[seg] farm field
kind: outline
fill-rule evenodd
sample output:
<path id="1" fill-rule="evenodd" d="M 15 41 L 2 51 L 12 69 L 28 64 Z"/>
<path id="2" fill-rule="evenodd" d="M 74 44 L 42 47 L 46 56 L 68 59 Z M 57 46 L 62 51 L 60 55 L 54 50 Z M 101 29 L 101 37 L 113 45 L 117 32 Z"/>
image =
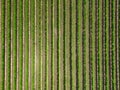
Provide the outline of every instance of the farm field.
<path id="1" fill-rule="evenodd" d="M 120 0 L 0 0 L 0 90 L 120 90 Z"/>

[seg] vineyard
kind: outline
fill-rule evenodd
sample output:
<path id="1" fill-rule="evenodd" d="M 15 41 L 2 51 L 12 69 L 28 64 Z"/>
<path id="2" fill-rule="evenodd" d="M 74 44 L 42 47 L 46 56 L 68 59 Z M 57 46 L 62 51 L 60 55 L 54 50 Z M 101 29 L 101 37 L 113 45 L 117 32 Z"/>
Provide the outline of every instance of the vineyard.
<path id="1" fill-rule="evenodd" d="M 0 0 L 0 90 L 120 90 L 120 0 Z"/>

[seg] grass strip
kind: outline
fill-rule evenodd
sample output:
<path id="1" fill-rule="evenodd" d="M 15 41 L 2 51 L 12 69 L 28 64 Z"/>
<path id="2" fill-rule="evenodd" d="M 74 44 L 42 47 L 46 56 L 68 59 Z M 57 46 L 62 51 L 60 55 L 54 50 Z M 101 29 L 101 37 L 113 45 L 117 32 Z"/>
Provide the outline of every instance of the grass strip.
<path id="1" fill-rule="evenodd" d="M 98 0 L 98 60 L 99 58 L 98 63 L 98 67 L 99 65 L 98 70 L 98 90 L 101 90 L 103 85 L 102 82 L 102 9 L 103 11 L 102 6 L 102 1 L 100 0 Z"/>
<path id="2" fill-rule="evenodd" d="M 86 25 L 85 26 L 86 22 L 86 0 L 83 0 L 82 3 L 82 31 L 83 29 L 82 34 L 82 67 L 83 71 L 82 69 L 83 73 L 83 76 L 82 74 L 83 80 L 82 84 L 83 82 L 83 90 L 86 90 L 86 59 L 85 61 L 86 53 L 86 29 L 85 31 Z"/>
<path id="3" fill-rule="evenodd" d="M 40 10 L 41 16 L 41 23 L 40 21 L 41 25 L 41 29 L 40 27 L 41 31 L 40 34 L 41 32 L 41 51 L 40 49 L 41 55 L 41 60 L 40 64 L 41 62 L 41 67 L 40 68 L 41 72 L 40 77 L 41 75 L 40 80 L 41 78 L 40 85 L 40 90 L 42 90 L 43 86 L 42 88 L 42 77 L 43 79 L 42 74 L 42 70 L 43 72 L 42 68 L 43 70 L 42 65 L 43 61 L 42 60 L 42 45 L 43 39 L 42 41 L 43 37 L 43 33 L 42 35 L 43 31 L 42 30 L 43 26 L 42 15 L 43 10 L 42 12 L 43 6 L 42 8 L 43 4 L 42 6 L 43 3 L 42 0 L 41 0 L 40 4 L 41 12 Z"/>
<path id="4" fill-rule="evenodd" d="M 63 60 L 64 58 L 63 63 L 63 69 L 64 79 L 62 80 L 64 80 L 63 84 L 64 88 L 64 90 L 66 90 L 66 82 L 65 75 L 66 69 L 65 64 L 66 66 L 65 58 L 66 56 L 65 51 L 66 53 L 65 42 L 66 42 L 65 35 L 66 35 L 65 32 L 65 27 L 66 23 L 65 22 L 66 14 L 65 10 L 66 8 L 65 4 L 66 6 L 65 0 L 63 0 L 63 31 L 64 29 L 63 34 Z"/>
<path id="5" fill-rule="evenodd" d="M 14 71 L 13 76 L 13 90 L 16 90 L 17 83 L 16 85 L 17 79 L 17 1 L 15 0 L 13 2 L 14 5 L 13 8 L 14 6 L 13 11 L 13 35 L 12 33 L 13 37 L 13 73 Z"/>
<path id="6" fill-rule="evenodd" d="M 19 78 L 18 83 L 18 89 L 22 89 L 22 81 L 23 73 L 22 75 L 23 70 L 22 66 L 23 68 L 23 0 L 20 0 L 18 4 L 18 10 L 19 8 L 18 13 L 18 19 L 19 17 L 18 26 L 18 45 L 19 43 L 18 48 L 19 46 L 18 51 L 19 54 L 18 59 L 19 64 L 18 69 L 18 80 Z"/>
<path id="7" fill-rule="evenodd" d="M 71 45 L 72 43 L 71 47 L 72 51 L 71 49 L 72 53 L 71 57 L 72 59 L 72 63 L 71 61 L 72 65 L 72 88 L 73 90 L 76 89 L 76 1 L 72 0 L 71 5 L 72 5 L 71 8 L 71 17 L 70 18 L 72 19 L 71 22 L 72 20 L 71 25 L 71 37 L 72 35 L 71 40 Z M 74 77 L 74 75 L 75 75 L 75 76 Z"/>
<path id="8" fill-rule="evenodd" d="M 51 90 L 54 90 L 54 0 L 51 0 L 51 31 L 52 29 L 51 34 Z"/>
<path id="9" fill-rule="evenodd" d="M 28 81 L 29 73 L 29 64 L 28 66 L 29 60 L 29 0 L 25 0 L 24 3 L 25 4 L 24 7 L 25 5 L 24 10 L 25 15 L 24 13 L 25 17 L 24 15 L 25 19 L 24 17 L 25 20 L 24 20 L 25 34 L 25 89 L 28 90 L 29 82 L 28 84 L 29 79 Z"/>
<path id="10" fill-rule="evenodd" d="M 101 87 L 100 82 L 100 64 L 101 62 L 100 59 L 101 61 L 100 54 L 101 53 L 100 50 L 101 45 L 100 40 L 100 28 L 101 30 L 100 25 L 100 0 L 98 0 L 98 84 L 97 82 L 98 86 L 98 90 L 100 90 L 100 85 Z"/>
<path id="11" fill-rule="evenodd" d="M 80 35 L 79 37 L 80 33 L 80 21 L 79 16 L 80 18 L 79 13 L 79 9 L 80 9 L 78 5 L 81 5 L 78 3 L 81 3 L 77 0 L 76 1 L 76 33 L 77 31 L 76 36 L 76 89 L 79 89 L 80 87 L 79 83 L 80 83 L 79 74 L 80 72 L 79 71 L 80 67 L 79 69 L 80 65 L 79 66 L 80 61 L 79 63 L 80 57 L 79 56 L 80 54 L 79 49 L 80 51 L 80 46 L 79 48 L 80 42 Z"/>
<path id="12" fill-rule="evenodd" d="M 41 69 L 42 65 L 42 58 L 41 57 L 42 53 L 42 49 L 41 51 L 42 47 L 42 39 L 41 41 L 42 37 L 42 25 L 41 27 L 42 23 L 41 25 L 42 21 L 41 22 L 42 18 L 41 20 L 42 15 L 41 17 L 42 13 L 41 15 L 42 7 L 41 8 L 42 4 L 41 6 L 42 2 L 41 0 L 38 0 L 39 2 L 38 6 L 39 4 L 38 8 L 39 6 L 39 13 L 38 11 L 39 15 L 39 27 L 38 25 L 39 31 L 39 83 L 38 81 L 39 85 L 38 83 L 38 89 L 41 90 L 41 85 L 42 81 L 41 83 L 42 78 L 41 80 L 42 75 L 41 77 L 42 73 L 41 74 L 42 71 Z"/>
<path id="13" fill-rule="evenodd" d="M 82 0 L 80 1 L 81 0 L 76 0 L 76 89 L 81 89 L 82 87 L 82 76 L 81 78 L 82 74 L 82 51 L 81 53 L 82 47 L 82 18 L 81 20 L 82 14 Z"/>
<path id="14" fill-rule="evenodd" d="M 90 0 L 89 3 L 89 82 L 90 86 L 89 84 L 90 88 L 89 86 L 90 89 L 95 89 L 95 77 L 96 79 L 95 72 L 95 68 L 94 70 L 95 64 L 95 54 L 94 56 L 95 52 L 94 48 L 95 50 L 95 45 L 94 41 L 95 43 L 94 37 L 95 39 L 95 31 L 93 30 L 97 29 L 95 27 L 95 23 L 96 25 L 94 17 L 96 17 L 95 14 L 96 16 L 95 9 L 95 4 L 96 4 L 94 0 Z"/>
<path id="15" fill-rule="evenodd" d="M 119 38 L 118 36 L 118 42 L 119 44 L 118 43 L 119 49 L 118 47 L 119 51 L 118 54 L 119 54 L 118 58 L 120 59 L 120 23 L 120 19 L 118 21 L 118 31 L 119 29 L 118 34 Z M 120 0 L 118 3 L 118 10 L 119 14 L 118 12 L 118 17 L 119 19 L 120 17 Z M 119 81 L 120 79 L 120 61 L 119 59 L 119 69 L 118 67 L 119 71 Z M 119 84 L 119 89 L 120 87 L 120 82 Z"/>
<path id="16" fill-rule="evenodd" d="M 45 3 L 45 90 L 48 90 L 48 0 L 46 0 Z"/>
<path id="17" fill-rule="evenodd" d="M 96 89 L 100 90 L 99 89 L 99 83 L 98 85 L 99 81 L 98 79 L 99 77 L 98 76 L 100 75 L 98 74 L 100 69 L 99 66 L 100 68 L 99 64 L 100 66 L 99 59 L 99 10 L 98 12 L 99 8 L 98 10 L 99 6 L 99 1 L 97 0 L 95 3 L 95 56 L 96 70 Z"/>
<path id="18" fill-rule="evenodd" d="M 109 29 L 108 24 L 109 24 L 108 21 L 108 0 L 105 0 L 105 35 L 106 33 L 105 38 L 105 42 L 106 40 L 105 46 L 106 50 L 105 55 L 105 73 L 106 77 L 105 75 L 106 79 L 105 84 L 105 89 L 108 90 L 109 90 L 109 53 L 108 55 L 109 49 L 109 44 L 108 46 L 109 40 L 109 36 L 108 38 L 109 34 L 109 30 L 108 27 Z"/>
<path id="19" fill-rule="evenodd" d="M 105 53 L 106 53 L 106 49 L 105 42 L 106 44 L 105 31 L 106 24 L 105 21 L 105 1 L 103 0 L 102 3 L 102 13 L 103 11 L 102 16 L 102 79 L 103 77 L 102 81 L 103 87 L 102 89 L 106 88 L 105 87 L 105 83 L 106 79 L 105 74 L 105 65 L 106 61 L 105 63 L 106 59 L 105 56 L 106 58 Z"/>
<path id="20" fill-rule="evenodd" d="M 2 72 L 1 80 L 2 78 L 1 82 L 2 80 L 1 84 L 1 88 L 0 86 L 1 90 L 4 90 L 5 84 L 5 76 L 4 78 L 5 74 L 5 0 L 1 0 L 1 10 L 2 8 L 1 13 L 1 28 L 2 40 L 1 38 L 2 42 L 1 41 L 2 45 L 2 48 L 1 46 L 2 50 L 1 57 L 1 61 L 2 65 L 1 63 L 2 67 L 2 71 L 1 74 Z"/>
<path id="21" fill-rule="evenodd" d="M 67 0 L 65 2 L 65 68 L 66 68 L 65 72 L 66 70 L 65 75 L 65 89 L 69 89 L 70 90 L 71 86 L 70 85 L 71 82 L 70 79 L 71 81 L 70 77 L 71 75 L 69 74 L 73 74 L 69 71 L 71 71 L 70 68 L 70 32 L 71 34 L 70 29 L 70 2 L 71 1 Z"/>
<path id="22" fill-rule="evenodd" d="M 6 89 L 9 90 L 10 90 L 11 82 L 10 84 L 11 80 L 10 76 L 11 78 L 11 72 L 10 74 L 11 68 L 10 64 L 11 66 L 11 0 L 7 0 L 6 3 L 6 32 L 5 30 L 6 38 L 6 43 L 7 47 L 6 48 L 6 53 L 5 51 L 6 55 L 6 59 L 5 57 L 6 61 Z"/>
<path id="23" fill-rule="evenodd" d="M 69 40 L 70 38 L 69 47 L 69 51 L 70 49 L 69 55 L 70 53 L 69 61 L 70 59 L 69 63 L 70 67 L 69 69 L 70 73 L 70 90 L 72 90 L 72 0 L 70 0 L 70 5 L 69 3 L 70 7 L 69 9 L 71 10 L 69 10 L 70 18 L 69 16 L 70 22 L 69 20 L 70 29 Z"/>
<path id="24" fill-rule="evenodd" d="M 112 77 L 111 73 L 111 0 L 109 2 L 109 28 L 108 29 L 110 30 L 109 33 L 109 81 L 110 79 L 109 84 L 109 89 L 112 89 L 111 78 Z"/>
<path id="25" fill-rule="evenodd" d="M 59 86 L 60 82 L 60 73 L 59 75 L 60 71 L 59 69 L 60 69 L 59 65 L 60 67 L 60 34 L 59 36 L 60 30 L 60 9 L 59 11 L 60 7 L 60 2 L 61 1 L 57 0 L 57 90 L 61 89 L 60 88 Z"/>
<path id="26" fill-rule="evenodd" d="M 32 6 L 28 8 L 30 8 L 30 36 L 31 44 L 30 42 L 31 46 L 31 50 L 30 48 L 31 52 L 31 89 L 35 90 L 33 89 L 35 89 L 35 73 L 34 75 L 35 71 L 35 0 L 30 0 L 30 6 Z"/>
<path id="27" fill-rule="evenodd" d="M 118 67 L 119 69 L 118 56 L 118 0 L 115 0 L 115 61 L 116 67 L 115 65 L 116 73 L 115 71 L 116 83 L 116 90 L 120 89 L 119 88 L 119 80 L 118 75 L 119 77 L 118 69 L 119 71 Z"/>
<path id="28" fill-rule="evenodd" d="M 112 86 L 113 84 L 112 90 L 116 90 L 116 82 L 115 75 L 116 77 L 115 72 L 116 72 L 115 65 L 115 12 L 114 14 L 115 10 L 115 2 L 116 1 L 112 0 L 111 5 L 112 3 L 111 8 L 112 8 L 111 12 L 112 16 L 111 17 L 111 23 L 112 21 L 111 25 L 112 23 L 111 29 L 112 27 L 112 44 L 111 42 L 112 46 Z"/>
<path id="29" fill-rule="evenodd" d="M 118 44 L 119 42 L 118 47 L 119 45 L 118 51 L 119 49 L 118 54 L 118 58 L 120 58 L 120 20 L 118 20 L 118 28 L 119 32 L 118 30 L 118 37 L 119 35 L 118 40 Z M 118 18 L 120 18 L 120 0 L 118 3 L 118 10 L 119 14 L 118 12 Z M 120 79 L 120 67 L 118 68 L 119 70 L 119 81 Z M 119 62 L 119 67 L 120 65 L 120 60 Z M 120 82 L 119 84 L 119 89 L 120 87 Z"/>
<path id="30" fill-rule="evenodd" d="M 92 52 L 91 56 L 92 54 L 92 60 L 91 58 L 92 63 L 92 67 L 91 65 L 92 71 L 92 89 L 95 90 L 96 88 L 96 73 L 95 69 L 96 71 L 95 66 L 95 61 L 96 63 L 95 58 L 95 22 L 96 24 L 95 19 L 95 2 L 97 1 L 93 0 L 92 3 L 92 23 L 91 36 L 92 39 L 91 40 Z"/>
<path id="31" fill-rule="evenodd" d="M 90 0 L 89 3 L 89 24 L 90 22 L 89 27 L 89 82 L 90 86 L 89 84 L 90 87 L 88 88 L 92 89 L 92 36 L 91 38 L 92 34 L 91 31 L 92 33 L 91 29 L 92 31 L 92 0 Z"/>

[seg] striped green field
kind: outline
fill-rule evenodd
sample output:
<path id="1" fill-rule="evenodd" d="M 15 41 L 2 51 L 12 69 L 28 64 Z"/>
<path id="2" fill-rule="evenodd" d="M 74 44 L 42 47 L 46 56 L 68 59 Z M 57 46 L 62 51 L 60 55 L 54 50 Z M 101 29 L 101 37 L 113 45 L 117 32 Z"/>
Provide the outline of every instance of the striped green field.
<path id="1" fill-rule="evenodd" d="M 0 0 L 0 90 L 120 90 L 120 0 Z"/>

